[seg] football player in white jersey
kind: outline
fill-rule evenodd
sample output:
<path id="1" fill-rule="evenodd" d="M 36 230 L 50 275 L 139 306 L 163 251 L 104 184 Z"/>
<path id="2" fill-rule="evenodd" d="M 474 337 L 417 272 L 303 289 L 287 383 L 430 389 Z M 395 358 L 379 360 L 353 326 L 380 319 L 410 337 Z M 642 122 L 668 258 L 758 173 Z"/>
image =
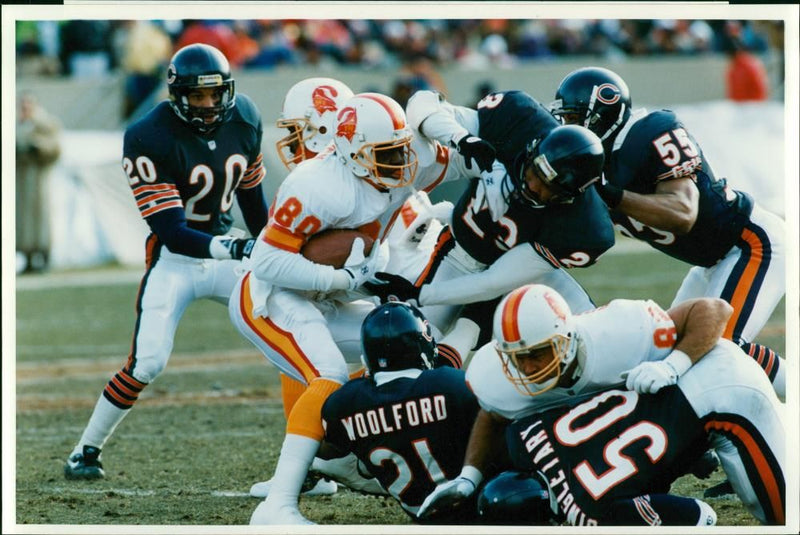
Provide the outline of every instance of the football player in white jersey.
<path id="1" fill-rule="evenodd" d="M 287 432 L 269 493 L 250 518 L 252 524 L 281 524 L 308 523 L 297 508 L 300 489 L 323 435 L 319 411 L 326 398 L 348 379 L 347 362 L 358 362 L 360 324 L 375 302 L 360 299 L 359 286 L 387 264 L 387 248 L 382 242 L 402 205 L 416 190 L 429 191 L 441 182 L 467 176 L 480 176 L 480 172 L 467 170 L 461 158 L 453 158 L 446 147 L 414 140 L 401 107 L 389 97 L 371 92 L 354 95 L 339 111 L 333 143 L 315 157 L 296 167 L 282 183 L 270 209 L 270 220 L 257 239 L 247 271 L 234 289 L 229 309 L 232 322 L 280 371 L 307 386 L 288 415 Z M 364 255 L 364 242 L 358 238 L 344 267 L 339 269 L 309 261 L 299 251 L 311 236 L 331 228 L 360 229 L 377 239 L 370 254 Z"/>
<path id="2" fill-rule="evenodd" d="M 496 310 L 493 322 L 493 341 L 478 349 L 467 369 L 466 379 L 479 400 L 481 408 L 471 434 L 462 472 L 459 478 L 440 485 L 426 500 L 418 513 L 420 517 L 448 502 L 470 496 L 483 478 L 482 472 L 492 458 L 500 456 L 505 451 L 504 428 L 513 420 L 551 406 L 556 406 L 573 396 L 624 383 L 627 388 L 642 393 L 653 393 L 673 383 L 718 342 L 732 311 L 730 305 L 720 299 L 704 298 L 687 301 L 665 311 L 652 300 L 616 300 L 590 311 L 573 315 L 562 296 L 547 286 L 534 284 L 520 287 L 503 298 Z"/>
<path id="3" fill-rule="evenodd" d="M 282 110 L 276 126 L 288 132 L 276 142 L 276 151 L 289 172 L 304 161 L 313 158 L 332 142 L 336 129 L 337 115 L 343 104 L 354 95 L 353 91 L 341 81 L 326 77 L 310 77 L 302 80 L 293 85 L 285 95 Z M 406 201 L 386 240 L 390 250 L 390 263 L 386 269 L 409 278 L 416 278 L 429 257 L 442 226 L 439 219 L 448 217 L 453 205 L 446 201 L 432 205 L 426 193 L 419 191 Z M 285 417 L 288 418 L 294 404 L 306 388 L 306 384 L 280 372 L 281 390 Z M 336 484 L 328 480 L 310 481 L 304 495 L 331 494 L 336 491 Z M 249 493 L 255 497 L 265 498 L 269 492 L 271 481 L 253 483 Z M 332 463 L 322 464 L 317 460 L 318 467 L 329 467 Z M 358 369 L 350 375 L 357 375 L 364 369 Z M 372 484 L 367 489 L 378 490 Z"/>

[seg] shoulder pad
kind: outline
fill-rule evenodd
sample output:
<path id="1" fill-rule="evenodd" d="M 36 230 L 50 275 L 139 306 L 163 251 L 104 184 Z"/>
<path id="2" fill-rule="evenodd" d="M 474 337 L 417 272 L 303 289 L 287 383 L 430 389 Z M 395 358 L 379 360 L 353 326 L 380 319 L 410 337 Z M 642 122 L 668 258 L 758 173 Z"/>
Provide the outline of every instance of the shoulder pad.
<path id="1" fill-rule="evenodd" d="M 157 159 L 168 153 L 180 132 L 183 126 L 166 101 L 162 101 L 143 117 L 128 126 L 123 135 L 123 152 L 130 157 L 140 154 L 145 154 L 150 157 Z"/>
<path id="2" fill-rule="evenodd" d="M 236 119 L 236 115 L 245 122 L 256 126 L 261 123 L 261 119 L 260 112 L 254 102 L 246 95 L 241 93 L 236 95 L 236 102 L 234 112 L 235 116 L 231 119 Z"/>
<path id="3" fill-rule="evenodd" d="M 406 108 L 406 112 L 408 123 L 414 130 L 418 131 L 420 124 L 430 115 L 439 109 L 445 101 L 442 95 L 436 91 L 428 90 L 420 90 L 413 94 L 408 101 Z"/>

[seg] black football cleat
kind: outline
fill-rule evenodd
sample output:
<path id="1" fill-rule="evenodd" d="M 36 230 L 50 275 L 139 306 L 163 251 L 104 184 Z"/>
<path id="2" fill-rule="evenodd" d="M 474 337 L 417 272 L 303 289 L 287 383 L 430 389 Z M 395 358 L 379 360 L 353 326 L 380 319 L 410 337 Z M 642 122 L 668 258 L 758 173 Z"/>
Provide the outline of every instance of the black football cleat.
<path id="1" fill-rule="evenodd" d="M 719 498 L 734 494 L 733 488 L 729 480 L 726 480 L 705 490 L 703 494 L 704 498 Z"/>
<path id="2" fill-rule="evenodd" d="M 92 446 L 84 445 L 82 453 L 74 453 L 68 459 L 64 467 L 64 475 L 67 480 L 91 480 L 104 478 L 105 474 L 101 463 L 99 459 L 101 451 L 100 449 Z"/>

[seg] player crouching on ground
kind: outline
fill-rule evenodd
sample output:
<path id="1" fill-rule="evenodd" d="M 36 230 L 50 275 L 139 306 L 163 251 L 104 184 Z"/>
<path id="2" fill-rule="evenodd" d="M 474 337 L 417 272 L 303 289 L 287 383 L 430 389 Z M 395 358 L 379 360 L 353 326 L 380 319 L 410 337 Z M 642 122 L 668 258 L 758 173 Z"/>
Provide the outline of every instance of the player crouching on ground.
<path id="1" fill-rule="evenodd" d="M 439 358 L 437 344 L 428 321 L 416 307 L 403 302 L 389 302 L 374 309 L 365 319 L 361 329 L 362 357 L 369 376 L 349 381 L 327 399 L 322 409 L 323 424 L 326 430 L 326 443 L 341 452 L 355 452 L 361 467 L 378 481 L 411 517 L 417 522 L 416 514 L 425 497 L 439 484 L 458 475 L 472 424 L 478 409 L 477 401 L 465 383 L 463 371 L 451 367 Z M 427 522 L 464 524 L 474 517 L 474 504 L 468 504 L 444 516 L 428 518 Z"/>

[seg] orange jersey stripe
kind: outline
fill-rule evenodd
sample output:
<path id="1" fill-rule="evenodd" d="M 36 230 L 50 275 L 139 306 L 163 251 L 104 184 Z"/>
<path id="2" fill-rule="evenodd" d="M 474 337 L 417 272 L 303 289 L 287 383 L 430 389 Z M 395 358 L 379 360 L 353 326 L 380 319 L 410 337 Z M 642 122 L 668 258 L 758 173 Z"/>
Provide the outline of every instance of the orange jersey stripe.
<path id="1" fill-rule="evenodd" d="M 266 172 L 262 166 L 258 172 L 252 175 L 247 175 L 238 186 L 239 189 L 251 189 L 259 185 L 262 181 L 265 176 Z"/>
<path id="2" fill-rule="evenodd" d="M 517 322 L 519 306 L 523 296 L 528 291 L 528 287 L 524 287 L 513 291 L 508 297 L 504 305 L 502 312 L 502 331 L 505 342 L 515 342 L 521 339 L 518 322 Z"/>
<path id="3" fill-rule="evenodd" d="M 275 247 L 294 253 L 298 253 L 305 243 L 306 239 L 305 235 L 298 235 L 293 233 L 284 227 L 279 226 L 270 221 L 267 226 L 263 234 L 262 240 L 267 243 Z"/>
<path id="4" fill-rule="evenodd" d="M 172 184 L 149 184 L 145 185 L 139 186 L 132 190 L 135 196 L 141 195 L 142 193 L 171 190 L 177 192 L 177 188 Z"/>
<path id="5" fill-rule="evenodd" d="M 734 328 L 739 320 L 746 300 L 751 290 L 756 276 L 763 260 L 763 244 L 756 234 L 748 229 L 744 229 L 742 233 L 742 238 L 750 245 L 751 251 L 750 259 L 740 277 L 730 301 L 730 303 L 733 308 L 733 313 L 728 322 L 722 337 L 728 339 L 732 339 Z"/>
<path id="6" fill-rule="evenodd" d="M 705 424 L 706 431 L 715 430 L 734 435 L 743 444 L 756 468 L 766 491 L 777 523 L 785 524 L 785 514 L 781 494 L 776 477 L 769 463 L 753 437 L 748 430 L 733 422 L 712 420 Z"/>
<path id="7" fill-rule="evenodd" d="M 436 161 L 444 165 L 443 169 L 439 176 L 435 181 L 423 189 L 426 193 L 431 191 L 443 181 L 449 166 L 449 149 L 437 143 L 437 148 Z"/>
<path id="8" fill-rule="evenodd" d="M 151 203 L 156 203 L 160 200 L 165 199 L 181 199 L 177 191 L 170 190 L 162 192 L 150 194 L 137 199 L 137 205 L 141 210 L 143 206 L 147 205 Z"/>
<path id="9" fill-rule="evenodd" d="M 143 210 L 141 212 L 142 217 L 147 217 L 154 214 L 167 209 L 178 207 L 182 207 L 182 203 L 179 198 L 178 200 L 167 202 L 162 203 L 153 207 L 149 209 Z"/>
<path id="10" fill-rule="evenodd" d="M 320 376 L 319 372 L 308 359 L 294 339 L 291 333 L 285 331 L 276 325 L 269 318 L 253 317 L 251 313 L 253 307 L 249 288 L 249 278 L 252 273 L 248 273 L 243 280 L 241 291 L 240 310 L 242 316 L 250 328 L 269 346 L 284 357 L 288 363 L 298 371 L 305 379 L 307 383 Z"/>
<path id="11" fill-rule="evenodd" d="M 402 205 L 400 212 L 405 227 L 408 227 L 414 220 L 418 215 L 418 214 L 414 209 L 411 203 L 407 202 Z"/>
<path id="12" fill-rule="evenodd" d="M 426 279 L 433 265 L 439 254 L 439 252 L 450 240 L 452 236 L 451 230 L 448 226 L 445 231 L 440 235 L 434 248 L 430 256 L 427 264 L 418 277 L 415 283 L 415 286 L 421 286 Z"/>

